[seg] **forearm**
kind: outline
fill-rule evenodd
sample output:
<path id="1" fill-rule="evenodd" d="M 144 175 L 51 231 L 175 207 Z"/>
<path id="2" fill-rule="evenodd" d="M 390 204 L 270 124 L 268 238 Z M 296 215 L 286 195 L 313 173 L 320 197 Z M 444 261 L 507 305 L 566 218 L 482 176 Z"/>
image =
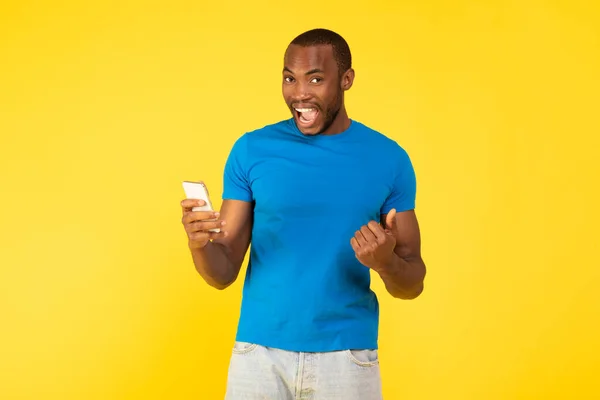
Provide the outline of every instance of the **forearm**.
<path id="1" fill-rule="evenodd" d="M 198 249 L 190 249 L 195 267 L 198 272 L 209 285 L 220 290 L 224 289 L 234 282 L 238 274 L 239 270 L 230 259 L 227 249 L 222 244 L 218 244 L 214 242 L 208 242 L 204 248 Z"/>
<path id="2" fill-rule="evenodd" d="M 426 270 L 424 263 L 421 258 L 409 260 L 405 260 L 394 253 L 390 264 L 385 268 L 378 272 L 384 283 L 388 292 L 394 297 L 404 299 L 413 299 L 420 295 L 423 290 Z"/>

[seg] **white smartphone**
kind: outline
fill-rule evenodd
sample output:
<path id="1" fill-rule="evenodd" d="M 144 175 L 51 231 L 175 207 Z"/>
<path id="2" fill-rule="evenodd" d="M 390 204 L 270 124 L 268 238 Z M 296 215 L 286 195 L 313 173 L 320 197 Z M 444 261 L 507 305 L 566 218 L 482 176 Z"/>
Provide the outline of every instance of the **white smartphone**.
<path id="1" fill-rule="evenodd" d="M 204 201 L 206 205 L 195 207 L 193 207 L 192 211 L 214 211 L 212 204 L 209 197 L 208 191 L 206 187 L 203 183 L 198 182 L 184 181 L 183 184 L 183 188 L 188 199 L 199 199 Z M 220 232 L 220 228 L 217 228 L 208 230 L 211 232 Z M 209 221 L 214 221 L 217 219 L 206 220 Z"/>

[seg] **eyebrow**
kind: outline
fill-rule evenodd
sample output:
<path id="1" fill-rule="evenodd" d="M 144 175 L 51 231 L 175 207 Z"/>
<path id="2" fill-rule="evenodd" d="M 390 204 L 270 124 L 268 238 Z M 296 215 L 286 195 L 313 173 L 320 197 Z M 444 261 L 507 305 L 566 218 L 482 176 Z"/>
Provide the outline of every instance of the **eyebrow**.
<path id="1" fill-rule="evenodd" d="M 318 68 L 314 68 L 306 72 L 305 75 L 309 75 L 317 73 L 324 73 L 324 71 Z M 295 73 L 288 68 L 289 67 L 284 67 L 284 71 L 286 71 L 292 74 L 294 74 Z"/>

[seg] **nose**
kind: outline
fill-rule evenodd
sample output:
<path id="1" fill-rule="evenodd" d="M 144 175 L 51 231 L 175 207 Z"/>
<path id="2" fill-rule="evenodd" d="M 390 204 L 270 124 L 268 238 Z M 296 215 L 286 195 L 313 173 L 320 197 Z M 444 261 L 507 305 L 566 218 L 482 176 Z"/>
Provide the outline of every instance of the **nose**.
<path id="1" fill-rule="evenodd" d="M 309 86 L 305 83 L 300 81 L 296 81 L 294 85 L 293 90 L 292 96 L 293 100 L 297 102 L 301 102 L 311 98 L 311 94 L 309 90 Z"/>

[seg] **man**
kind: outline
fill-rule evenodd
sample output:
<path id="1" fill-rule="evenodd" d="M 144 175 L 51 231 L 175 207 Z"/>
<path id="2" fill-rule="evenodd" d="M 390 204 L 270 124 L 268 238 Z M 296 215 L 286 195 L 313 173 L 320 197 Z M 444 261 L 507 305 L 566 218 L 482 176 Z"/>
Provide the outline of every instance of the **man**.
<path id="1" fill-rule="evenodd" d="M 224 290 L 236 280 L 248 248 L 252 242 L 245 281 L 237 336 L 230 362 L 226 399 L 288 399 L 365 400 L 382 398 L 377 348 L 379 308 L 376 295 L 370 288 L 370 270 L 382 279 L 388 292 L 397 299 L 415 299 L 422 291 L 426 268 L 420 254 L 420 234 L 415 212 L 416 179 L 409 156 L 396 142 L 348 117 L 344 102 L 344 93 L 351 88 L 354 78 L 349 47 L 341 35 L 325 29 L 315 29 L 301 34 L 292 41 L 285 52 L 281 90 L 293 117 L 244 134 L 235 142 L 225 165 L 223 202 L 220 213 L 190 211 L 202 201 L 187 199 L 182 202 L 184 224 L 195 267 L 209 285 Z M 222 228 L 220 233 L 208 232 L 215 227 Z"/>

